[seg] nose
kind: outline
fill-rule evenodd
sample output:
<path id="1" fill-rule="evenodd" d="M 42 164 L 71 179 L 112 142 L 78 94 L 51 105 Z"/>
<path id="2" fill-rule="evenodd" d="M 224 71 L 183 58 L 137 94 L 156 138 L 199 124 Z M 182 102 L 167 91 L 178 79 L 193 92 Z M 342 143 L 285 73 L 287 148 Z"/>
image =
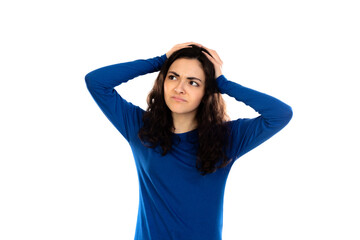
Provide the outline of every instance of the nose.
<path id="1" fill-rule="evenodd" d="M 179 81 L 179 84 L 175 87 L 174 91 L 175 90 L 178 94 L 183 93 L 185 92 L 184 87 L 183 85 L 185 84 L 181 81 Z"/>

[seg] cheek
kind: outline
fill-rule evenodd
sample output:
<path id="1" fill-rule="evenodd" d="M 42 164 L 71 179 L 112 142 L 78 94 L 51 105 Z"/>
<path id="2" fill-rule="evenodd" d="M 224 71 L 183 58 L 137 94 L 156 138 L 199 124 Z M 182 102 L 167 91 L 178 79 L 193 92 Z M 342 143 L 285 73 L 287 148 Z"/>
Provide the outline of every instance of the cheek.
<path id="1" fill-rule="evenodd" d="M 168 91 L 168 87 L 166 83 L 167 82 L 164 82 L 163 87 L 163 91 L 164 95 L 166 95 Z"/>
<path id="2" fill-rule="evenodd" d="M 200 104 L 200 101 L 201 103 L 203 96 L 204 98 L 204 91 L 195 91 L 197 92 L 193 92 L 193 97 L 194 101 L 198 104 Z"/>
<path id="3" fill-rule="evenodd" d="M 168 93 L 171 89 L 171 84 L 167 81 L 165 81 L 163 87 L 164 89 L 164 93 Z"/>
<path id="4" fill-rule="evenodd" d="M 163 88 L 163 99 L 164 99 L 166 104 L 168 104 L 169 99 L 171 94 L 171 89 L 169 85 L 169 84 L 164 83 Z"/>
<path id="5" fill-rule="evenodd" d="M 203 87 L 198 93 L 198 97 L 200 100 L 200 102 L 202 98 L 203 98 L 205 94 L 205 90 Z"/>

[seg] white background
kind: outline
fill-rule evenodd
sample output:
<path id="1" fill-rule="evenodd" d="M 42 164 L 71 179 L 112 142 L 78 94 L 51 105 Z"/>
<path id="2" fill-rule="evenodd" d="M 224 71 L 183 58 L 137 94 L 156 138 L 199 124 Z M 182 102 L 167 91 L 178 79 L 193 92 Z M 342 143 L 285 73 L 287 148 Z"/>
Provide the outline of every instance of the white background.
<path id="1" fill-rule="evenodd" d="M 0 197 L 0 240 L 23 239 L 51 240 L 134 239 L 138 202 L 138 180 L 132 153 L 126 141 L 101 112 L 86 88 L 84 76 L 96 68 L 117 63 L 162 55 L 177 43 L 195 41 L 217 51 L 224 63 L 223 72 L 228 79 L 278 98 L 291 106 L 294 112 L 293 119 L 284 129 L 262 145 L 237 160 L 230 172 L 225 192 L 223 240 L 306 239 L 360 239 L 359 113 L 360 47 L 360 10 L 355 1 L 329 1 L 312 0 L 290 1 L 142 1 L 37 1 L 5 1 L 0 4 L 1 40 L 0 102 L 1 106 Z M 145 109 L 146 97 L 152 86 L 157 72 L 134 79 L 116 88 L 125 99 Z M 231 119 L 256 116 L 256 112 L 224 94 Z"/>

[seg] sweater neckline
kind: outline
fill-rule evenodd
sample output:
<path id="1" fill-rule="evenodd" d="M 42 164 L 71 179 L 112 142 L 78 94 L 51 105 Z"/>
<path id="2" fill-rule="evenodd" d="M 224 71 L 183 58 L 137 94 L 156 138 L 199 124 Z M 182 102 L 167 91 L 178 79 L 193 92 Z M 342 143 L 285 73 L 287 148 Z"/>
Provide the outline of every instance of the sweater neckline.
<path id="1" fill-rule="evenodd" d="M 198 130 L 197 129 L 196 127 L 195 129 L 182 133 L 172 133 L 179 136 L 182 135 L 187 135 L 192 133 Z"/>
<path id="2" fill-rule="evenodd" d="M 195 137 L 198 133 L 198 129 L 196 128 L 187 132 L 181 133 L 173 133 L 172 132 L 173 136 L 177 136 L 181 138 L 179 139 L 185 139 L 190 137 L 191 138 Z"/>

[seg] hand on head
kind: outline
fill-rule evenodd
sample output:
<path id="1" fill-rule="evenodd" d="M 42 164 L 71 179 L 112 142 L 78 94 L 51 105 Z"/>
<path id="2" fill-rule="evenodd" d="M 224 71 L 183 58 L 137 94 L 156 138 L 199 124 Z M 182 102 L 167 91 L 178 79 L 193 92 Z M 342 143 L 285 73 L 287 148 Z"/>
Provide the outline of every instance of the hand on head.
<path id="1" fill-rule="evenodd" d="M 184 48 L 188 48 L 192 47 L 191 44 L 195 45 L 199 47 L 207 50 L 211 55 L 211 56 L 207 53 L 204 51 L 202 51 L 208 58 L 213 64 L 215 69 L 215 78 L 217 78 L 222 75 L 222 73 L 221 68 L 223 63 L 216 51 L 208 48 L 198 43 L 192 42 L 187 42 L 185 43 L 177 44 L 170 49 L 166 54 L 166 55 L 168 59 L 171 55 L 171 54 L 180 49 Z"/>
<path id="2" fill-rule="evenodd" d="M 215 69 L 215 78 L 217 78 L 222 75 L 222 70 L 221 70 L 223 63 L 216 51 L 202 46 L 205 49 L 212 55 L 210 56 L 209 54 L 204 51 L 203 52 L 213 64 Z"/>
<path id="3" fill-rule="evenodd" d="M 171 55 L 171 54 L 180 49 L 184 48 L 188 48 L 193 47 L 189 45 L 193 44 L 196 45 L 200 47 L 202 47 L 202 45 L 194 42 L 187 42 L 185 43 L 177 44 L 170 49 L 166 54 L 166 55 L 168 59 Z"/>

